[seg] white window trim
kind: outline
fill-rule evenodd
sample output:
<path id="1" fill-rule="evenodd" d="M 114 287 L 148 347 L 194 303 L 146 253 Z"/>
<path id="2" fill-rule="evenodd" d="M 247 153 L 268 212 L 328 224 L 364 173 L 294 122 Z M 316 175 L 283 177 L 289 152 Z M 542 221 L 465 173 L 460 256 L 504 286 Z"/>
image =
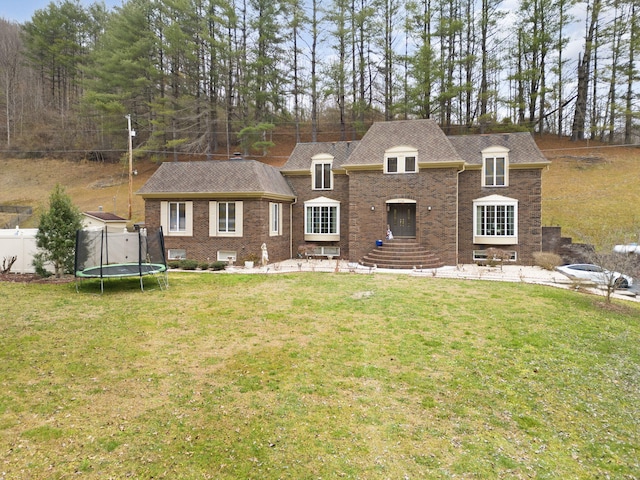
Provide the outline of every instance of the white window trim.
<path id="1" fill-rule="evenodd" d="M 168 249 L 168 253 L 167 258 L 169 260 L 179 260 L 186 259 L 186 249 Z"/>
<path id="2" fill-rule="evenodd" d="M 282 224 L 283 204 L 279 203 L 269 202 L 269 236 L 282 236 Z M 273 215 L 277 208 L 277 225 L 273 225 L 275 220 L 274 215 Z"/>
<path id="3" fill-rule="evenodd" d="M 336 241 L 340 240 L 340 202 L 326 197 L 318 197 L 318 198 L 310 200 L 304 203 L 304 239 L 307 241 Z M 308 207 L 336 207 L 336 232 L 322 234 L 324 233 L 311 233 L 307 232 L 308 218 Z"/>
<path id="4" fill-rule="evenodd" d="M 193 201 L 162 201 L 160 206 L 161 226 L 165 236 L 185 237 L 189 237 L 193 236 Z M 185 203 L 185 231 L 170 231 L 169 214 L 169 203 Z"/>
<path id="5" fill-rule="evenodd" d="M 215 201 L 209 201 L 209 237 L 243 237 L 243 201 L 225 201 L 221 202 Z M 218 232 L 218 203 L 235 203 L 236 207 L 236 232 Z"/>
<path id="6" fill-rule="evenodd" d="M 312 186 L 312 190 L 332 190 L 334 185 L 334 181 L 333 166 L 334 157 L 328 154 L 320 154 L 312 156 L 311 168 Z M 319 188 L 316 187 L 316 165 L 320 164 L 329 164 L 331 168 L 329 174 L 330 175 L 328 188 L 325 187 Z"/>
<path id="7" fill-rule="evenodd" d="M 518 244 L 518 200 L 498 195 L 491 195 L 473 201 L 473 244 L 496 245 L 513 245 Z M 514 206 L 514 235 L 479 235 L 477 231 L 478 224 L 477 211 L 479 206 Z"/>
<path id="8" fill-rule="evenodd" d="M 418 173 L 419 169 L 418 164 L 418 151 L 414 147 L 408 146 L 398 146 L 386 150 L 384 156 L 384 173 L 392 175 L 401 174 Z M 410 171 L 406 171 L 406 157 L 414 157 L 415 161 L 415 170 Z M 388 160 L 391 158 L 397 158 L 397 171 L 393 172 L 388 172 Z"/>
<path id="9" fill-rule="evenodd" d="M 488 259 L 488 254 L 486 249 L 482 250 L 473 250 L 473 261 L 490 261 L 494 259 Z M 517 252 L 512 250 L 507 250 L 506 253 L 509 253 L 509 258 L 505 261 L 512 262 L 517 262 Z"/>
<path id="10" fill-rule="evenodd" d="M 233 262 L 237 261 L 237 251 L 219 250 L 218 249 L 216 259 L 217 257 L 217 261 L 229 262 Z"/>
<path id="11" fill-rule="evenodd" d="M 482 187 L 495 188 L 503 188 L 509 186 L 509 149 L 501 146 L 493 146 L 482 150 Z M 504 185 L 486 185 L 486 175 L 487 161 L 495 162 L 495 158 L 504 158 L 505 166 L 504 164 L 505 172 Z M 495 178 L 495 169 L 494 171 L 494 180 Z"/>

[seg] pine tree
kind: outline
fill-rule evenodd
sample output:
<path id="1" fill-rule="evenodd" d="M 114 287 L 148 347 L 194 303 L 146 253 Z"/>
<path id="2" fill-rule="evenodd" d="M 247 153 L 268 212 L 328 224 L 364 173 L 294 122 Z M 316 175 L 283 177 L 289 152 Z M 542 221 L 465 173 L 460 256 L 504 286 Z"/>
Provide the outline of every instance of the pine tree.
<path id="1" fill-rule="evenodd" d="M 409 100 L 410 110 L 421 118 L 431 118 L 433 105 L 433 86 L 436 80 L 436 74 L 434 50 L 432 44 L 432 9 L 431 0 L 421 0 L 417 2 L 413 2 L 407 5 L 408 12 L 412 22 L 416 45 L 415 53 L 410 58 L 409 67 L 413 82 L 407 93 Z"/>
<path id="2" fill-rule="evenodd" d="M 36 238 L 36 246 L 42 250 L 36 257 L 36 261 L 49 262 L 53 263 L 56 277 L 61 277 L 63 273 L 73 272 L 76 231 L 82 227 L 81 213 L 73 204 L 70 197 L 65 193 L 64 187 L 57 184 L 51 194 L 49 200 L 49 209 L 41 215 Z"/>

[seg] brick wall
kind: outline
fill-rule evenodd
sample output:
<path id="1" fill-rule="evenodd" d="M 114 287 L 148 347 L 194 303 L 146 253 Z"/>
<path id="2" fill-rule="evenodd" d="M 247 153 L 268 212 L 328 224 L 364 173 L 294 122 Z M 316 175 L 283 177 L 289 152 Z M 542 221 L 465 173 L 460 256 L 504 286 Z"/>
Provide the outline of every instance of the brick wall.
<path id="1" fill-rule="evenodd" d="M 533 253 L 542 251 L 541 198 L 541 169 L 512 169 L 509 173 L 509 187 L 489 188 L 481 186 L 481 169 L 467 170 L 460 175 L 459 249 L 459 263 L 473 263 L 473 250 L 482 250 L 493 246 L 505 250 L 517 251 L 517 264 L 533 265 Z M 518 200 L 518 245 L 473 245 L 473 200 L 494 194 Z"/>
<path id="2" fill-rule="evenodd" d="M 306 242 L 304 238 L 305 229 L 304 216 L 304 202 L 320 197 L 325 197 L 340 202 L 340 224 L 341 240 L 336 242 L 322 242 L 322 245 L 333 246 L 338 246 L 341 250 L 341 257 L 345 259 L 350 258 L 348 237 L 349 227 L 349 178 L 344 174 L 334 174 L 334 182 L 332 190 L 311 190 L 312 180 L 311 174 L 307 175 L 298 175 L 286 177 L 297 196 L 297 203 L 293 206 L 292 217 L 292 223 L 293 227 L 292 236 L 293 254 L 296 255 L 299 246 L 309 244 L 320 244 L 317 242 Z"/>
<path id="3" fill-rule="evenodd" d="M 187 237 L 170 236 L 165 231 L 165 249 L 185 249 L 187 258 L 199 261 L 215 261 L 219 250 L 237 251 L 238 262 L 251 253 L 260 258 L 262 242 L 266 243 L 271 263 L 291 258 L 289 235 L 290 224 L 289 219 L 289 203 L 283 203 L 282 236 L 269 237 L 269 200 L 264 199 L 256 200 L 240 199 L 243 203 L 243 236 L 239 238 L 231 237 L 209 237 L 209 201 L 214 199 L 198 199 L 194 200 L 186 198 L 171 201 L 193 201 L 193 237 Z M 160 208 L 161 200 L 151 199 L 145 199 L 145 222 L 148 227 L 160 227 Z"/>
<path id="4" fill-rule="evenodd" d="M 592 257 L 589 253 L 593 251 L 593 245 L 581 243 L 573 243 L 572 237 L 562 237 L 561 226 L 547 226 L 542 228 L 542 251 L 554 253 L 560 255 L 564 263 L 590 263 Z"/>
<path id="5" fill-rule="evenodd" d="M 304 237 L 304 201 L 323 196 L 340 202 L 340 241 L 325 244 L 341 247 L 341 257 L 353 261 L 358 261 L 375 246 L 375 240 L 384 238 L 387 224 L 386 201 L 400 198 L 414 200 L 416 208 L 416 240 L 437 255 L 446 264 L 473 263 L 472 251 L 489 247 L 473 244 L 473 200 L 493 194 L 518 199 L 518 245 L 498 247 L 507 250 L 516 250 L 519 264 L 533 264 L 533 253 L 542 250 L 541 201 L 541 171 L 537 169 L 510 170 L 510 187 L 498 188 L 481 188 L 481 173 L 480 169 L 463 171 L 460 175 L 459 196 L 459 212 L 456 212 L 457 174 L 456 168 L 423 169 L 417 174 L 384 175 L 381 171 L 352 171 L 349 176 L 338 174 L 334 175 L 334 189 L 326 191 L 311 190 L 311 174 L 286 177 L 297 196 L 296 205 L 283 204 L 283 236 L 269 237 L 269 200 L 243 199 L 243 238 L 209 237 L 209 199 L 193 199 L 194 237 L 171 237 L 165 232 L 166 249 L 186 249 L 188 259 L 214 261 L 218 250 L 236 250 L 239 261 L 251 252 L 260 257 L 260 246 L 264 241 L 267 245 L 271 261 L 281 261 L 296 255 L 298 246 L 306 244 Z M 160 226 L 160 200 L 146 199 L 145 204 L 145 222 L 150 227 Z M 460 224 L 456 240 L 456 218 Z"/>
<path id="6" fill-rule="evenodd" d="M 455 264 L 455 224 L 456 188 L 457 174 L 455 168 L 423 169 L 417 174 L 404 174 L 392 175 L 384 174 L 380 171 L 355 171 L 350 173 L 349 182 L 351 220 L 349 226 L 350 259 L 355 262 L 375 247 L 375 240 L 384 238 L 387 226 L 387 216 L 386 201 L 394 199 L 408 199 L 416 201 L 416 240 L 437 255 L 447 264 Z"/>

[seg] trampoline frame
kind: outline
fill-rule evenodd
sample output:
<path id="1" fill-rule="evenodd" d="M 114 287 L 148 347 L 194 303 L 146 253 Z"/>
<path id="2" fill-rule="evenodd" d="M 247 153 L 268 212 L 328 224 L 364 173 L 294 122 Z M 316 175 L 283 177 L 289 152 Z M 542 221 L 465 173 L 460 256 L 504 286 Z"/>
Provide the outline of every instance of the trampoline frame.
<path id="1" fill-rule="evenodd" d="M 164 242 L 161 226 L 158 231 L 160 247 L 164 263 L 152 262 L 151 263 L 148 252 L 145 261 L 142 261 L 142 242 L 146 235 L 142 235 L 140 228 L 137 232 L 138 236 L 138 262 L 109 263 L 108 256 L 109 256 L 108 241 L 109 234 L 104 228 L 101 233 L 100 252 L 100 264 L 79 270 L 78 267 L 78 246 L 81 232 L 79 229 L 76 234 L 76 260 L 74 269 L 76 280 L 76 291 L 79 291 L 78 279 L 82 279 L 99 278 L 101 293 L 104 293 L 104 279 L 115 278 L 139 277 L 141 291 L 144 291 L 143 277 L 151 275 L 157 279 L 160 289 L 168 288 L 168 268 L 166 262 Z"/>

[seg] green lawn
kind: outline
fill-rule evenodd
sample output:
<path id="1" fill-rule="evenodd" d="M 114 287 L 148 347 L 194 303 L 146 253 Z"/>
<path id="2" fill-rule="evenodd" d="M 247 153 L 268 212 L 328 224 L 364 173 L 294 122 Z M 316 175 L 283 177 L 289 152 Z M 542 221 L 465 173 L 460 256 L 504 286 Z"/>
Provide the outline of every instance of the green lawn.
<path id="1" fill-rule="evenodd" d="M 633 303 L 602 304 L 602 297 L 534 285 L 421 278 L 399 275 L 318 274 L 244 275 L 171 273 L 169 290 L 152 289 L 151 279 L 146 279 L 147 290 L 141 292 L 136 278 L 109 282 L 100 296 L 98 283 L 86 282 L 78 294 L 73 284 L 51 285 L 0 283 L 0 384 L 0 479 L 80 478 L 297 479 L 552 478 L 557 479 L 636 478 L 640 477 L 640 306 Z"/>

